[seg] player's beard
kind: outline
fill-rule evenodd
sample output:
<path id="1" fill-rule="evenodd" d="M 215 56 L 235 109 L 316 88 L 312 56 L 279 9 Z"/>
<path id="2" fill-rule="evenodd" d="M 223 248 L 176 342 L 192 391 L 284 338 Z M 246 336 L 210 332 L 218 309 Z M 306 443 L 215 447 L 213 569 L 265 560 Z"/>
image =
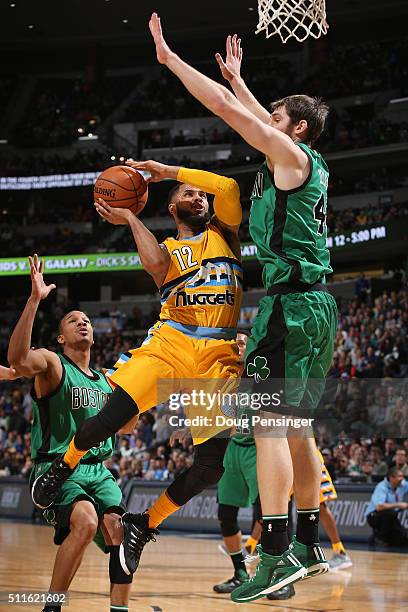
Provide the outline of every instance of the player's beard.
<path id="1" fill-rule="evenodd" d="M 203 215 L 192 214 L 190 211 L 180 208 L 176 205 L 177 216 L 180 222 L 181 221 L 193 229 L 199 229 L 204 230 L 205 226 L 210 220 L 210 215 L 209 210 Z"/>
<path id="2" fill-rule="evenodd" d="M 287 135 L 295 142 L 299 140 L 295 135 L 294 132 L 295 125 L 292 121 L 284 131 L 283 129 L 283 133 L 284 133 Z"/>

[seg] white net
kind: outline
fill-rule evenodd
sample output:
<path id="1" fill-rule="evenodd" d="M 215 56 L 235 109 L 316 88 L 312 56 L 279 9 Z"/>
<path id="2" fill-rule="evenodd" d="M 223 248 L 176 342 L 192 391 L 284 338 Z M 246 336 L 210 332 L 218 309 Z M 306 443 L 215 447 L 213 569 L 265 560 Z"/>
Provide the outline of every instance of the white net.
<path id="1" fill-rule="evenodd" d="M 323 34 L 326 34 L 329 27 L 326 20 L 326 13 L 325 0 L 258 0 L 258 6 L 259 22 L 255 34 L 265 31 L 267 38 L 278 34 L 284 44 L 289 38 L 293 37 L 300 42 L 303 42 L 308 36 L 312 36 L 317 39 Z"/>

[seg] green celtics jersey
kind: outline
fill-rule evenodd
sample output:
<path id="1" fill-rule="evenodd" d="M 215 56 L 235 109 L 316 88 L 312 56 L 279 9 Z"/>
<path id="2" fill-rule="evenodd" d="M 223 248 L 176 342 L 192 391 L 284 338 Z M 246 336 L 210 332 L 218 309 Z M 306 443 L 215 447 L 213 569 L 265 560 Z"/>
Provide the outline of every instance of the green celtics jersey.
<path id="1" fill-rule="evenodd" d="M 240 445 L 247 446 L 255 444 L 255 441 L 253 437 L 253 432 L 252 417 L 257 413 L 252 408 L 239 405 L 236 410 L 236 434 L 230 440 Z"/>
<path id="2" fill-rule="evenodd" d="M 34 388 L 32 392 L 33 400 L 32 449 L 31 454 L 33 459 L 40 458 L 45 459 L 46 455 L 65 452 L 69 443 L 84 420 L 95 415 L 101 409 L 112 390 L 102 374 L 92 370 L 92 375 L 85 374 L 74 362 L 64 355 L 58 354 L 62 364 L 62 377 L 59 385 L 55 391 L 44 397 L 36 399 Z M 93 458 L 103 460 L 111 455 L 114 447 L 114 436 L 95 447 L 91 448 L 84 458 L 85 460 Z"/>
<path id="3" fill-rule="evenodd" d="M 308 284 L 325 281 L 325 275 L 331 272 L 329 252 L 326 245 L 326 208 L 327 202 L 328 168 L 321 155 L 301 142 L 298 146 L 309 156 L 310 166 L 309 176 L 300 187 L 286 191 L 280 190 L 275 186 L 273 177 L 265 162 L 261 167 L 256 177 L 251 197 L 252 203 L 249 227 L 250 233 L 257 247 L 257 256 L 263 267 L 263 281 L 266 288 L 278 283 L 289 283 L 302 282 Z"/>

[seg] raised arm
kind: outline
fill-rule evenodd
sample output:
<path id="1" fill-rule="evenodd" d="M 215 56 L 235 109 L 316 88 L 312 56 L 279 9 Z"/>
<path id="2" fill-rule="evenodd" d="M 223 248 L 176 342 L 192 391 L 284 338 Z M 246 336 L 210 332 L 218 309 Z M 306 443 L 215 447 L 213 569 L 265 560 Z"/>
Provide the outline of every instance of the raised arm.
<path id="1" fill-rule="evenodd" d="M 54 284 L 46 285 L 43 278 L 44 260 L 40 262 L 37 253 L 33 258 L 29 258 L 32 287 L 31 294 L 16 326 L 11 336 L 7 356 L 9 362 L 13 367 L 18 375 L 31 378 L 37 375 L 46 375 L 49 388 L 60 381 L 62 373 L 61 362 L 54 352 L 43 349 L 32 350 L 31 345 L 32 330 L 35 317 L 41 300 L 45 299 L 54 288 Z"/>
<path id="2" fill-rule="evenodd" d="M 213 203 L 214 212 L 217 219 L 228 230 L 237 233 L 242 219 L 242 210 L 240 200 L 240 192 L 238 184 L 234 179 L 206 171 L 181 167 L 176 178 L 181 182 L 190 184 L 201 189 L 207 193 L 212 193 L 215 197 Z"/>
<path id="3" fill-rule="evenodd" d="M 158 61 L 166 66 L 180 79 L 191 94 L 216 115 L 220 117 L 246 140 L 253 147 L 265 154 L 271 167 L 280 166 L 296 170 L 300 185 L 302 177 L 308 167 L 308 156 L 292 140 L 289 136 L 271 126 L 267 125 L 244 107 L 234 95 L 224 87 L 202 74 L 182 60 L 169 48 L 163 36 L 159 17 L 154 13 L 150 19 L 149 27 L 155 42 Z"/>
<path id="4" fill-rule="evenodd" d="M 222 75 L 230 84 L 237 98 L 243 106 L 263 122 L 268 124 L 270 119 L 270 113 L 258 101 L 249 89 L 241 75 L 241 67 L 243 52 L 241 45 L 241 40 L 235 33 L 233 36 L 229 35 L 226 40 L 226 57 L 224 61 L 220 53 L 216 53 L 215 57 L 219 65 Z"/>
<path id="5" fill-rule="evenodd" d="M 152 232 L 128 209 L 110 207 L 103 199 L 99 198 L 95 205 L 96 210 L 101 217 L 113 225 L 128 225 L 132 233 L 140 259 L 144 269 L 150 274 L 158 287 L 161 286 L 166 275 L 170 261 L 170 257 L 168 252 L 164 245 L 160 245 Z"/>
<path id="6" fill-rule="evenodd" d="M 238 184 L 234 179 L 206 171 L 175 166 L 169 166 L 153 160 L 149 160 L 140 162 L 130 159 L 125 162 L 136 170 L 150 173 L 149 182 L 158 182 L 165 179 L 173 179 L 183 183 L 187 183 L 199 188 L 206 192 L 215 195 L 213 206 L 215 214 L 219 222 L 228 230 L 237 234 L 242 218 L 242 210 L 240 200 L 240 192 Z"/>
<path id="7" fill-rule="evenodd" d="M 240 259 L 240 248 L 237 236 L 242 218 L 242 210 L 240 200 L 240 192 L 238 184 L 234 179 L 206 171 L 175 166 L 170 166 L 151 160 L 140 162 L 132 160 L 127 160 L 127 164 L 138 170 L 150 173 L 149 182 L 158 182 L 165 179 L 174 179 L 183 183 L 187 183 L 215 196 L 213 206 L 215 217 L 212 221 L 221 229 L 234 252 Z"/>
<path id="8" fill-rule="evenodd" d="M 240 190 L 236 181 L 231 178 L 205 171 L 185 168 L 181 167 L 177 177 L 179 181 L 193 185 L 215 196 L 213 202 L 214 216 L 211 221 L 215 225 L 221 230 L 227 242 L 237 258 L 241 260 L 241 255 L 240 242 L 238 236 L 239 229 L 242 218 L 242 209 L 240 199 Z"/>

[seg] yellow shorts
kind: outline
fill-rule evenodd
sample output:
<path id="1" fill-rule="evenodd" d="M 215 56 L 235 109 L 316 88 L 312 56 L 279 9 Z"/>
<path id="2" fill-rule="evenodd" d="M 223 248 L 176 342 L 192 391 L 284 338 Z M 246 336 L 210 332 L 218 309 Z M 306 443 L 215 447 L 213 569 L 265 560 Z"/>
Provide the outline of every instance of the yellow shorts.
<path id="1" fill-rule="evenodd" d="M 190 427 L 194 443 L 198 444 L 230 428 L 226 421 L 232 414 L 224 408 L 223 395 L 237 392 L 241 369 L 238 359 L 238 350 L 235 340 L 235 330 L 231 328 L 213 328 L 186 326 L 170 321 L 163 322 L 159 321 L 150 329 L 147 337 L 141 347 L 131 350 L 120 357 L 113 369 L 108 371 L 106 375 L 114 386 L 120 386 L 133 398 L 142 413 L 172 398 L 171 415 L 178 415 L 181 410 L 176 408 L 179 395 L 187 418 L 194 420 Z M 174 418 L 170 424 L 178 428 Z"/>
<path id="2" fill-rule="evenodd" d="M 331 477 L 323 461 L 322 462 L 322 475 L 320 487 L 320 504 L 337 499 L 337 493 L 332 481 Z"/>
<path id="3" fill-rule="evenodd" d="M 321 464 L 322 473 L 321 477 L 320 490 L 320 504 L 324 503 L 328 501 L 336 500 L 338 496 L 330 475 L 324 463 L 323 457 L 320 451 L 316 448 Z M 293 487 L 290 494 L 290 498 L 294 492 Z"/>

